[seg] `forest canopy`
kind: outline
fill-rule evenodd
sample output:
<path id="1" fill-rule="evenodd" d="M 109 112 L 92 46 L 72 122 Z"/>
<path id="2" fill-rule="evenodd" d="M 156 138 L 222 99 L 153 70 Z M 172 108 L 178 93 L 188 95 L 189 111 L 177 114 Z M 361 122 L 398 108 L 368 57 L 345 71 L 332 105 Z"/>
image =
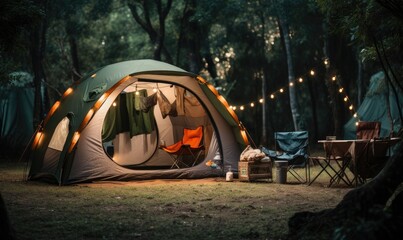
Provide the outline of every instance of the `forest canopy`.
<path id="1" fill-rule="evenodd" d="M 0 3 L 0 26 L 3 33 L 0 38 L 0 77 L 2 84 L 10 83 L 10 73 L 23 72 L 33 76 L 31 85 L 36 89 L 34 126 L 38 124 L 50 107 L 69 86 L 86 74 L 102 66 L 121 61 L 137 59 L 155 59 L 170 63 L 187 70 L 201 75 L 214 85 L 227 99 L 258 144 L 270 144 L 273 132 L 306 129 L 315 140 L 330 134 L 342 136 L 342 126 L 351 118 L 363 99 L 368 88 L 370 76 L 380 71 L 385 71 L 388 82 L 400 90 L 403 84 L 402 43 L 402 5 L 399 1 L 365 0 L 352 1 L 310 0 L 254 0 L 248 1 L 170 0 L 142 1 L 136 0 L 64 1 L 28 0 L 5 0 Z M 336 93 L 343 87 L 343 94 Z"/>

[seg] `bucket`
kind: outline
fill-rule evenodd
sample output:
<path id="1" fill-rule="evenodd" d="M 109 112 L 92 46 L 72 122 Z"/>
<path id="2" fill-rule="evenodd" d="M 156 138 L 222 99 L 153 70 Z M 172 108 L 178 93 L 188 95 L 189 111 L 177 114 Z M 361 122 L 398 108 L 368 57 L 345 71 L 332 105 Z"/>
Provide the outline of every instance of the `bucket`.
<path id="1" fill-rule="evenodd" d="M 275 161 L 276 171 L 276 182 L 281 184 L 285 184 L 287 181 L 287 175 L 288 165 L 288 161 Z"/>

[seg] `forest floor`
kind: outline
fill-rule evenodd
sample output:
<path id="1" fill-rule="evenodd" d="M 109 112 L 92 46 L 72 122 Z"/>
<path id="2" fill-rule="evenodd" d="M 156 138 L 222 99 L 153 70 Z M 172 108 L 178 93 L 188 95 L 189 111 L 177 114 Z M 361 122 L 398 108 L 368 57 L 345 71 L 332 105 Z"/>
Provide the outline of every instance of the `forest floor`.
<path id="1" fill-rule="evenodd" d="M 310 186 L 299 184 L 288 174 L 287 184 L 276 184 L 276 172 L 273 168 L 274 182 L 242 182 L 235 178 L 233 182 L 226 182 L 224 178 L 216 178 L 189 180 L 155 180 L 124 182 L 99 182 L 66 186 L 61 186 L 40 182 L 24 182 L 26 164 L 17 161 L 0 159 L 0 192 L 5 202 L 11 223 L 18 239 L 285 239 L 288 232 L 288 220 L 294 213 L 302 211 L 311 211 L 315 212 L 335 207 L 345 194 L 352 189 L 341 184 L 327 188 L 327 177 L 321 177 Z M 312 167 L 313 174 L 318 171 L 317 167 Z"/>

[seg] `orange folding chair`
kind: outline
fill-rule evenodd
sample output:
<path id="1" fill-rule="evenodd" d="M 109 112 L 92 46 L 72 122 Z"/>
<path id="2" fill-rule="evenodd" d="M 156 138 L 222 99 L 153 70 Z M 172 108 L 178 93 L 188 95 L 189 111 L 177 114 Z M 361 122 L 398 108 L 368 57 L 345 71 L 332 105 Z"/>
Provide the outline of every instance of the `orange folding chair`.
<path id="1" fill-rule="evenodd" d="M 200 126 L 195 129 L 184 128 L 184 132 L 182 140 L 169 146 L 160 146 L 164 151 L 170 154 L 173 159 L 173 163 L 171 167 L 172 168 L 176 167 L 179 168 L 182 166 L 188 167 L 193 166 L 198 162 L 200 157 L 203 153 L 205 149 L 203 142 L 203 128 L 204 127 Z M 190 158 L 190 164 L 185 160 Z"/>

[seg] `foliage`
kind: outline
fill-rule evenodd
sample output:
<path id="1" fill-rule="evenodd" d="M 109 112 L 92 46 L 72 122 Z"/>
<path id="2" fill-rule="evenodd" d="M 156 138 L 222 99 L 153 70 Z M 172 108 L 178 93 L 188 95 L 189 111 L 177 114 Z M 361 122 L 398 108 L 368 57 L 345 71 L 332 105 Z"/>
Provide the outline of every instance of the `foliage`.
<path id="1" fill-rule="evenodd" d="M 0 67 L 1 79 L 6 79 L 9 73 L 16 71 L 32 72 L 28 36 L 29 24 L 34 24 L 46 16 L 47 28 L 44 61 L 48 90 L 52 102 L 59 98 L 61 93 L 76 80 L 76 74 L 84 75 L 107 64 L 131 59 L 156 58 L 156 45 L 162 44 L 162 61 L 169 61 L 186 70 L 200 74 L 216 86 L 232 105 L 246 105 L 261 98 L 267 98 L 270 93 L 288 86 L 286 58 L 277 22 L 277 15 L 273 3 L 283 3 L 290 31 L 293 64 L 296 77 L 302 77 L 307 80 L 309 70 L 315 69 L 315 77 L 299 86 L 296 93 L 302 118 L 308 131 L 312 131 L 313 113 L 312 104 L 317 106 L 319 137 L 327 135 L 333 130 L 328 122 L 333 121 L 330 109 L 331 103 L 325 86 L 326 70 L 323 65 L 324 50 L 328 33 L 325 26 L 331 26 L 332 51 L 336 57 L 332 64 L 351 99 L 355 99 L 357 88 L 355 80 L 358 72 L 357 60 L 358 56 L 364 64 L 364 79 L 368 78 L 381 67 L 373 44 L 374 38 L 396 76 L 402 76 L 401 38 L 402 34 L 401 21 L 385 7 L 376 1 L 285 0 L 268 1 L 256 0 L 249 1 L 229 0 L 224 1 L 194 0 L 155 1 L 121 0 L 81 1 L 77 0 L 59 1 L 48 1 L 47 16 L 28 0 L 8 1 L 2 1 L 0 27 L 4 33 L 0 38 Z M 267 135 L 271 137 L 273 131 L 292 130 L 290 107 L 288 98 L 285 93 L 274 101 L 267 101 Z M 253 109 L 248 108 L 244 111 L 235 111 L 256 140 L 261 136 L 262 108 L 258 106 Z M 132 5 L 136 7 L 136 12 L 145 19 L 144 12 L 148 10 L 150 25 L 163 39 L 158 42 L 151 40 L 149 32 L 133 18 Z M 168 9 L 166 18 L 160 23 L 158 6 Z M 346 122 L 351 116 L 347 109 L 339 121 Z M 267 92 L 262 94 L 262 81 L 266 82 Z M 310 91 L 315 91 L 314 103 Z"/>
<path id="2" fill-rule="evenodd" d="M 4 0 L 0 2 L 0 28 L 2 32 L 0 39 L 0 83 L 4 83 L 9 80 L 8 74 L 18 70 L 27 70 L 22 68 L 25 61 L 20 61 L 19 57 L 28 57 L 23 51 L 27 51 L 26 40 L 24 37 L 26 32 L 30 27 L 32 25 L 36 24 L 44 15 L 43 11 L 37 7 L 29 0 Z"/>
<path id="3" fill-rule="evenodd" d="M 397 71 L 397 75 L 401 77 L 403 59 L 400 53 L 402 50 L 402 36 L 403 32 L 402 23 L 403 20 L 391 14 L 390 10 L 379 4 L 380 1 L 373 0 L 347 1 L 338 1 L 318 0 L 321 11 L 329 17 L 329 22 L 333 23 L 333 30 L 336 34 L 339 33 L 349 39 L 350 43 L 360 49 L 360 54 L 361 60 L 368 65 L 375 64 L 380 68 L 379 61 L 373 42 L 381 42 L 385 52 L 384 53 L 389 59 L 389 61 L 392 65 L 393 70 Z M 403 81 L 401 78 L 397 81 Z"/>

